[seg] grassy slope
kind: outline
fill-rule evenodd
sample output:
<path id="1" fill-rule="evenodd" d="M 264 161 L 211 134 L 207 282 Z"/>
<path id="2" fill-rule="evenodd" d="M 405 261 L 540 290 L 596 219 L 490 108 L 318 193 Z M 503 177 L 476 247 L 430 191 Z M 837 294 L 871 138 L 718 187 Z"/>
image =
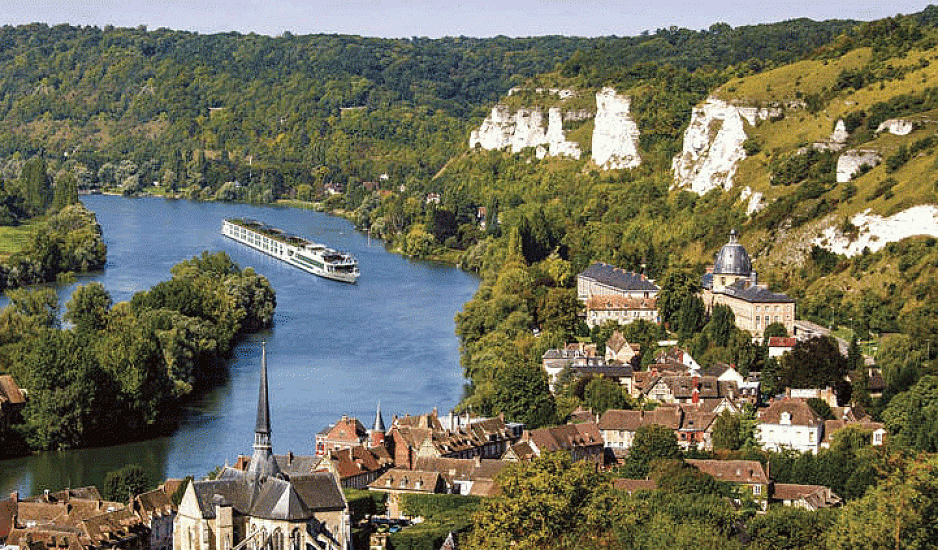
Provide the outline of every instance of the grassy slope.
<path id="1" fill-rule="evenodd" d="M 29 224 L 12 227 L 4 226 L 0 226 L 0 259 L 4 259 L 15 253 L 20 251 L 24 248 L 31 238 L 34 231 L 33 226 Z"/>

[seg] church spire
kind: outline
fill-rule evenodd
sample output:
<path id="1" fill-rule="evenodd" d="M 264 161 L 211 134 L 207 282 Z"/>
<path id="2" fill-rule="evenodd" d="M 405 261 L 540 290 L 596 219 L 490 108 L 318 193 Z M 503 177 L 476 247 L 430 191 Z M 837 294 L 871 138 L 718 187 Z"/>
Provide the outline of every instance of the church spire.
<path id="1" fill-rule="evenodd" d="M 264 476 L 272 476 L 278 474 L 279 470 L 272 452 L 268 392 L 266 349 L 266 342 L 262 342 L 262 366 L 260 380 L 255 435 L 253 448 L 254 452 L 247 472 L 256 478 Z"/>
<path id="2" fill-rule="evenodd" d="M 373 431 L 379 432 L 386 432 L 385 426 L 381 412 L 380 400 L 377 405 L 376 417 L 374 422 Z"/>

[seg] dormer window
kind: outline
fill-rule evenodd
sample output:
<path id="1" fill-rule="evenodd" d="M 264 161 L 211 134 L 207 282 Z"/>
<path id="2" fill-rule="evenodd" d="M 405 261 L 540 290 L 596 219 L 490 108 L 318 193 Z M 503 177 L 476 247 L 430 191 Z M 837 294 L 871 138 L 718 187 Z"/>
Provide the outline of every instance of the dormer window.
<path id="1" fill-rule="evenodd" d="M 792 424 L 792 417 L 791 413 L 787 412 L 782 412 L 780 416 L 780 423 L 789 425 Z"/>

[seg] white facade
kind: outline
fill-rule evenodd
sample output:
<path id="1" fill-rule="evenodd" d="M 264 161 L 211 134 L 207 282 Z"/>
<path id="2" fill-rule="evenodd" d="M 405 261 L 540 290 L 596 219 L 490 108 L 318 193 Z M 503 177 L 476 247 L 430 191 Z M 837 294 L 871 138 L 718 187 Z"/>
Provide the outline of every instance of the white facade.
<path id="1" fill-rule="evenodd" d="M 763 448 L 772 451 L 778 451 L 790 449 L 802 452 L 818 453 L 823 435 L 823 424 L 815 425 L 801 425 L 793 423 L 791 414 L 787 412 L 782 412 L 779 424 L 760 423 L 757 428 L 756 436 Z"/>

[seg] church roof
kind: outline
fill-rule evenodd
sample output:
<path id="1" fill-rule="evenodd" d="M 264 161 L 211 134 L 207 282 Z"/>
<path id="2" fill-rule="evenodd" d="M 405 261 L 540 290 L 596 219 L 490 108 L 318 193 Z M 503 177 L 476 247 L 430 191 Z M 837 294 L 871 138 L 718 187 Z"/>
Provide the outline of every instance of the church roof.
<path id="1" fill-rule="evenodd" d="M 718 253 L 715 260 L 713 274 L 723 274 L 749 276 L 752 271 L 752 264 L 749 256 L 743 245 L 738 242 L 738 235 L 734 229 L 730 234 L 729 242 L 722 247 Z"/>
<path id="2" fill-rule="evenodd" d="M 312 518 L 315 512 L 341 510 L 345 508 L 346 502 L 334 475 L 327 472 L 317 472 L 295 476 L 269 477 L 256 481 L 239 471 L 226 467 L 217 480 L 195 481 L 193 487 L 199 508 L 204 518 L 211 519 L 215 517 L 215 505 L 230 506 L 239 514 L 266 519 L 300 521 Z"/>

